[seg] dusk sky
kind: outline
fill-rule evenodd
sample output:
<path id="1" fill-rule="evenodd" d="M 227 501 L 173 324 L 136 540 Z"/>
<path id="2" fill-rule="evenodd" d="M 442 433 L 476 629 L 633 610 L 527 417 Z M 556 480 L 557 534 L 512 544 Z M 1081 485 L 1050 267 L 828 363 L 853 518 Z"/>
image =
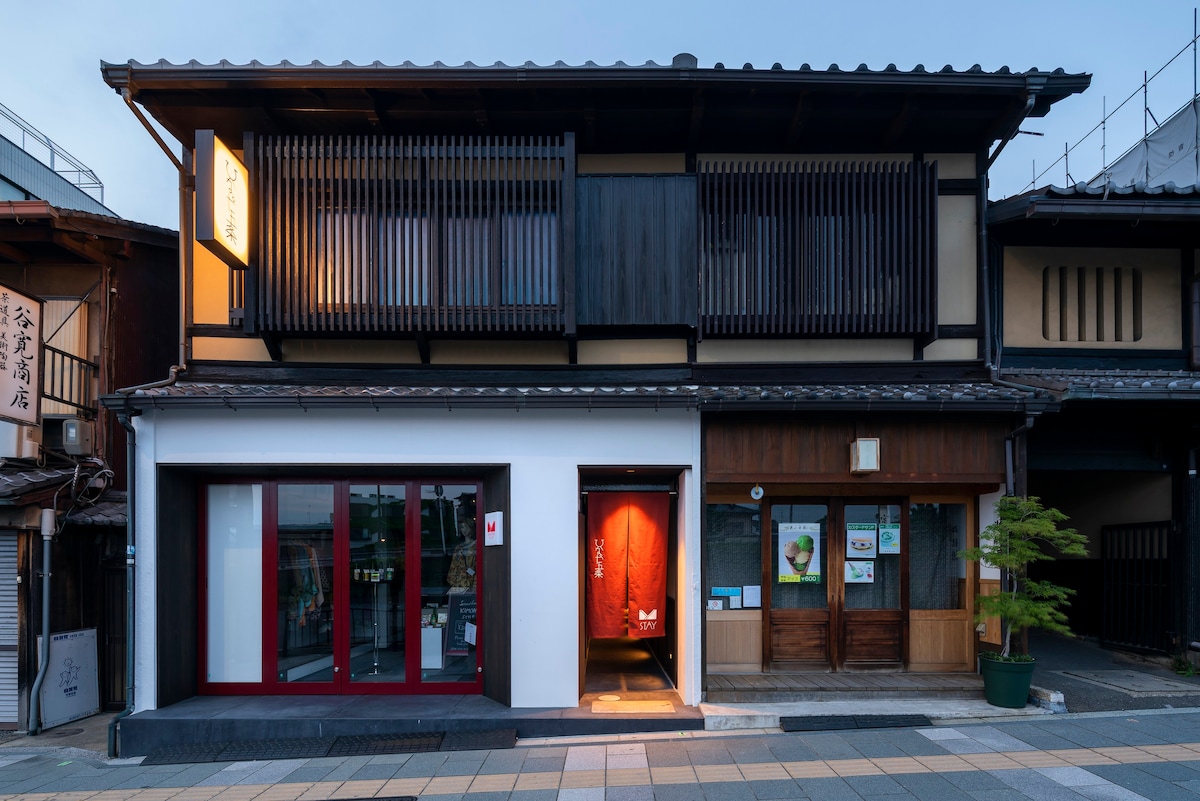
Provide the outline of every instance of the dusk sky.
<path id="1" fill-rule="evenodd" d="M 991 173 L 993 198 L 1025 191 L 1038 172 L 1037 185 L 1069 183 L 1062 163 L 1050 166 L 1098 124 L 1104 112 L 1137 94 L 1105 127 L 1108 163 L 1143 136 L 1142 73 L 1153 74 L 1182 52 L 1149 86 L 1149 111 L 1161 122 L 1188 101 L 1195 92 L 1194 1 L 1014 0 L 1001 4 L 949 0 L 842 0 L 838 2 L 619 0 L 584 2 L 535 0 L 432 2 L 401 0 L 211 0 L 203 4 L 169 0 L 65 0 L 49 5 L 0 0 L 0 102 L 95 171 L 105 186 L 105 204 L 121 217 L 177 229 L 177 182 L 174 167 L 100 75 L 100 61 L 244 62 L 404 63 L 585 63 L 669 64 L 678 52 L 692 53 L 703 69 L 714 65 L 798 68 L 806 62 L 816 69 L 896 66 L 902 70 L 956 68 L 1062 69 L 1094 75 L 1090 90 L 1056 105 L 1047 118 L 1028 120 L 1022 128 L 1045 136 L 1020 135 L 1008 145 Z M 1070 153 L 1070 178 L 1089 180 L 1102 167 L 1102 136 L 1099 130 Z"/>

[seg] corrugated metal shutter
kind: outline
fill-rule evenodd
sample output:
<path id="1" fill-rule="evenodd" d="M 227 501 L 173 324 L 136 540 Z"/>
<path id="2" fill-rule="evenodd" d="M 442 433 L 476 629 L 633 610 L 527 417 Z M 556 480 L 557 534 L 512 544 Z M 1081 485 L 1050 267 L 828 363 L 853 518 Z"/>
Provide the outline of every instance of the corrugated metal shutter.
<path id="1" fill-rule="evenodd" d="M 17 538 L 15 533 L 0 533 L 0 728 L 14 727 L 17 723 L 18 707 L 18 688 L 17 665 L 19 628 L 18 619 Z"/>

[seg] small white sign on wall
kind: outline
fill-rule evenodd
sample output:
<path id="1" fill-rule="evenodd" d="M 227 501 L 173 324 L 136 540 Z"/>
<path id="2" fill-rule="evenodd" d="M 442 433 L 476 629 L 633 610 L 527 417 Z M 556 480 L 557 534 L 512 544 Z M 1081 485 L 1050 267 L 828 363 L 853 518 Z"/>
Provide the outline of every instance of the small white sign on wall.
<path id="1" fill-rule="evenodd" d="M 484 546 L 503 545 L 503 512 L 490 512 L 485 514 L 485 533 Z"/>

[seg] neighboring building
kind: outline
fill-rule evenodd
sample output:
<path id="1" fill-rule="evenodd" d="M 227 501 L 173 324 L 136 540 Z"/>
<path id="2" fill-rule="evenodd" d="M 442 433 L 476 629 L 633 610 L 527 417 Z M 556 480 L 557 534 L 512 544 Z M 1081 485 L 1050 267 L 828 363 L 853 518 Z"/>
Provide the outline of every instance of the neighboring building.
<path id="1" fill-rule="evenodd" d="M 977 536 L 1006 480 L 1006 445 L 1028 417 L 1055 406 L 1054 394 L 991 380 L 984 310 L 985 242 L 980 230 L 990 146 L 1089 83 L 1089 76 L 1053 72 L 702 68 L 686 53 L 667 65 L 481 67 L 104 64 L 103 75 L 179 139 L 198 186 L 182 216 L 201 230 L 183 232 L 186 369 L 173 384 L 108 397 L 106 404 L 133 409 L 138 453 L 137 710 L 157 709 L 200 694 L 480 693 L 514 707 L 573 707 L 580 701 L 589 636 L 646 638 L 686 705 L 717 695 L 723 674 L 816 670 L 967 671 L 973 666 L 975 568 L 954 555 Z M 249 205 L 248 233 L 229 210 Z M 501 543 L 483 544 L 493 522 Z"/>
<path id="2" fill-rule="evenodd" d="M 1200 247 L 1200 197 L 1196 184 L 1196 100 L 1192 101 L 1089 184 L 1041 189 L 994 204 L 989 212 L 989 235 L 995 251 L 999 365 L 1007 381 L 1051 390 L 1063 400 L 1060 413 L 1035 420 L 1028 432 L 1027 492 L 1060 509 L 1091 539 L 1090 557 L 1046 564 L 1037 571 L 1078 591 L 1069 613 L 1073 629 L 1113 647 L 1180 655 L 1200 636 L 1200 494 L 1196 474 L 1200 432 L 1200 287 L 1196 255 Z"/>
<path id="3" fill-rule="evenodd" d="M 7 396 L 0 405 L 0 533 L 0 728 L 35 726 L 29 719 L 29 702 L 38 667 L 37 644 L 42 628 L 43 545 L 40 533 L 41 509 L 58 512 L 51 554 L 49 619 L 51 634 L 95 628 L 97 639 L 97 702 L 101 708 L 120 708 L 125 704 L 126 438 L 113 412 L 99 410 L 99 395 L 160 376 L 177 359 L 178 245 L 176 232 L 119 219 L 99 201 L 103 190 L 94 174 L 10 111 L 0 106 L 0 285 L 40 301 L 43 342 L 39 343 L 41 400 L 30 402 L 30 424 L 11 423 L 14 409 Z M 15 370 L 8 331 L 0 339 L 4 371 Z M 14 304 L 5 290 L 1 325 L 6 326 Z"/>

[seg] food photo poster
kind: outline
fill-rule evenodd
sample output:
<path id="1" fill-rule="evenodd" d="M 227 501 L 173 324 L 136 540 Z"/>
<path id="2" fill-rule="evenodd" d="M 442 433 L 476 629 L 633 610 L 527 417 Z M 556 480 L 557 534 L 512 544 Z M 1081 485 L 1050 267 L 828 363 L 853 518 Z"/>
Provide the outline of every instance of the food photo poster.
<path id="1" fill-rule="evenodd" d="M 778 582 L 783 583 L 821 583 L 820 535 L 820 523 L 779 523 L 779 549 Z"/>

